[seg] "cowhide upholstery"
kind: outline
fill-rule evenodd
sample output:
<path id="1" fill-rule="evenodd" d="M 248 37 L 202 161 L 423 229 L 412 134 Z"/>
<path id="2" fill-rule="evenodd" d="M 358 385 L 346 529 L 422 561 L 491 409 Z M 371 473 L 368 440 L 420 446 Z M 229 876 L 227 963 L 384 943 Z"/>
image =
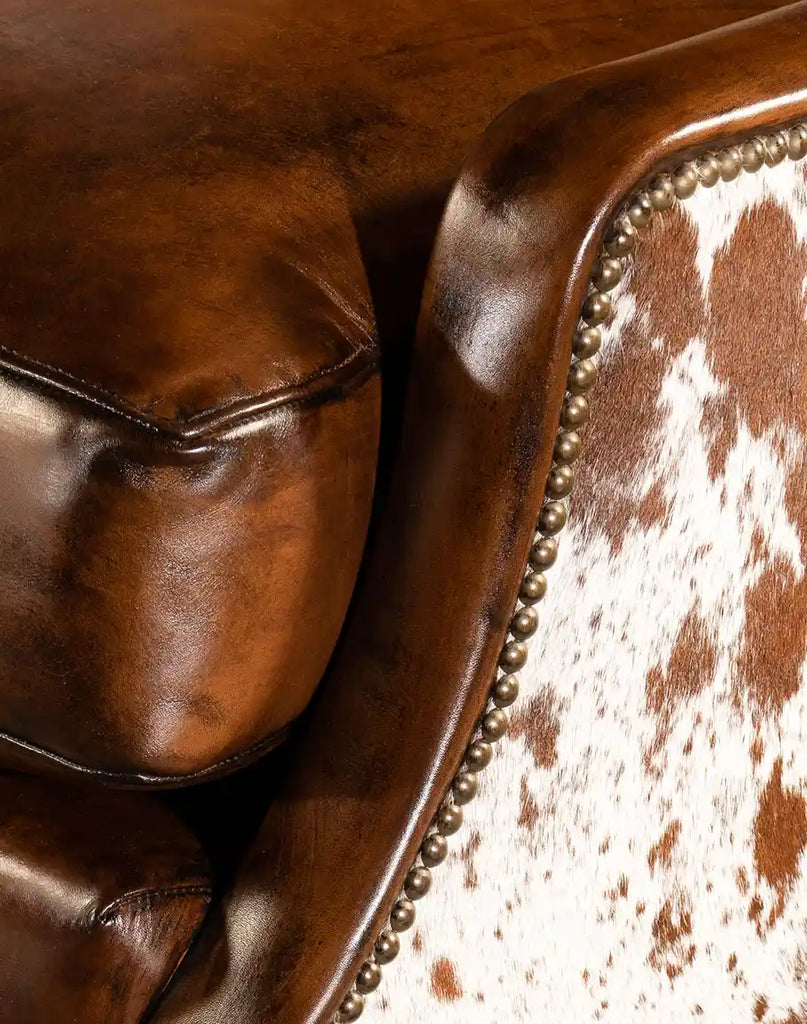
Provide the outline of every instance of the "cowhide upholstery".
<path id="1" fill-rule="evenodd" d="M 780 1024 L 807 1023 L 807 695 L 804 673 L 807 632 L 807 190 L 802 166 L 788 162 L 697 193 L 642 231 L 633 264 L 614 296 L 615 314 L 605 333 L 589 429 L 568 528 L 564 531 L 509 737 L 501 745 L 445 865 L 436 871 L 432 893 L 418 905 L 418 922 L 364 1013 L 370 1024 L 495 1024 L 614 1021 L 623 1024 L 693 1021 Z"/>

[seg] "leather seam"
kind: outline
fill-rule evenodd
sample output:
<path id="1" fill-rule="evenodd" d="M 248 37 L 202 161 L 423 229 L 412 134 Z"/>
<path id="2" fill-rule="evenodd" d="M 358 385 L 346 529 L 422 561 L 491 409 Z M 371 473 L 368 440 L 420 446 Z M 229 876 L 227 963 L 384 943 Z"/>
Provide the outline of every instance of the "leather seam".
<path id="1" fill-rule="evenodd" d="M 187 441 L 205 436 L 203 422 L 233 411 L 233 416 L 224 425 L 228 430 L 259 419 L 276 409 L 302 403 L 312 395 L 306 389 L 358 363 L 356 375 L 361 377 L 362 371 L 377 368 L 379 355 L 377 347 L 357 346 L 349 356 L 337 363 L 319 369 L 303 377 L 270 390 L 252 392 L 197 412 L 184 419 L 172 419 L 151 414 L 133 404 L 114 391 L 92 383 L 74 374 L 0 344 L 0 371 L 15 374 L 83 402 L 95 408 L 173 441 Z M 265 408 L 255 413 L 251 407 L 263 403 Z M 237 411 L 240 406 L 245 408 L 241 416 Z"/>
<path id="2" fill-rule="evenodd" d="M 107 925 L 114 924 L 119 917 L 122 908 L 130 908 L 134 913 L 149 912 L 166 902 L 202 895 L 207 903 L 212 899 L 213 890 L 212 885 L 188 884 L 180 886 L 136 890 L 125 894 L 112 901 L 94 915 L 92 919 L 93 924 Z"/>
<path id="3" fill-rule="evenodd" d="M 225 412 L 230 409 L 247 402 L 268 399 L 272 396 L 283 392 L 301 388 L 313 383 L 348 366 L 367 352 L 362 348 L 356 350 L 349 356 L 337 363 L 326 367 L 321 367 L 317 370 L 298 380 L 289 382 L 275 389 L 251 393 L 241 398 L 231 399 L 191 415 L 181 421 L 186 425 L 191 425 L 206 417 Z"/>
<path id="4" fill-rule="evenodd" d="M 88 766 L 4 731 L 0 731 L 0 743 L 6 742 L 29 753 L 42 757 L 51 763 L 82 775 L 115 783 L 147 787 L 180 786 L 213 776 L 222 769 L 234 764 L 248 760 L 273 749 L 282 743 L 291 731 L 291 722 L 267 735 L 256 743 L 207 767 L 188 774 L 170 775 L 159 775 L 146 773 L 106 771 Z"/>

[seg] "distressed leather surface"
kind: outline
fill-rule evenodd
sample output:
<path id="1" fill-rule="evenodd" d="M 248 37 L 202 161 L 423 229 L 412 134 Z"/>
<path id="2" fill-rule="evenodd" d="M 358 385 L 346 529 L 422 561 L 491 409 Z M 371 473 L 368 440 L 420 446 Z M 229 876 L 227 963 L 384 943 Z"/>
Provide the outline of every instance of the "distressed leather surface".
<path id="1" fill-rule="evenodd" d="M 807 1018 L 804 970 L 807 917 L 807 763 L 805 759 L 807 610 L 804 599 L 807 533 L 804 475 L 807 456 L 807 187 L 804 165 L 789 162 L 698 193 L 641 233 L 631 272 L 614 294 L 615 317 L 605 333 L 590 425 L 568 525 L 562 536 L 511 730 L 484 779 L 479 801 L 465 810 L 468 829 L 418 909 L 418 927 L 362 1018 L 376 1024 L 562 1020 L 649 1022 L 698 1019 L 797 1024 Z"/>
<path id="2" fill-rule="evenodd" d="M 267 82 L 253 81 L 238 39 L 269 46 L 273 37 L 254 5 L 227 13 L 214 4 L 99 3 L 8 2 L 0 10 L 0 168 L 10 200 L 0 211 L 0 574 L 0 763 L 37 771 L 77 773 L 127 785 L 175 785 L 226 772 L 277 744 L 307 704 L 330 657 L 351 594 L 367 528 L 377 455 L 379 407 L 375 330 L 362 260 L 343 192 L 322 162 L 267 160 L 275 145 L 262 134 L 274 109 Z"/>
<path id="3" fill-rule="evenodd" d="M 9 1024 L 140 1024 L 152 1000 L 161 992 L 185 954 L 204 917 L 213 888 L 204 856 L 192 836 L 148 795 L 111 792 L 19 776 L 0 776 L 0 1022 Z"/>

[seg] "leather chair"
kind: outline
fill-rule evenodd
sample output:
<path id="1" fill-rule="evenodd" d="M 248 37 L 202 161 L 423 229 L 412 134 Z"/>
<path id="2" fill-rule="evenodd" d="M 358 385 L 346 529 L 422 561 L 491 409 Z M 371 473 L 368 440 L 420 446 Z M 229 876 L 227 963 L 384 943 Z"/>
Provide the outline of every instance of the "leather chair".
<path id="1" fill-rule="evenodd" d="M 736 1019 L 792 1024 L 805 1019 L 802 855 L 807 845 L 807 764 L 803 757 L 804 570 L 805 346 L 807 103 L 803 69 L 807 6 L 744 3 L 498 2 L 383 5 L 136 0 L 5 0 L 0 6 L 0 258 L 0 1020 L 5 1024 L 339 1024 L 349 1021 L 488 1021 Z"/>

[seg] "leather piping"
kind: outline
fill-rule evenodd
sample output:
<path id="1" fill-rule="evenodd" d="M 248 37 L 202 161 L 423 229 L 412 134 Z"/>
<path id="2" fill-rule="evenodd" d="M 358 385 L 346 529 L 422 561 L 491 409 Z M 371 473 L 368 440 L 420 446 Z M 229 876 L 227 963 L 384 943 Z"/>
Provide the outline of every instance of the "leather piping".
<path id="1" fill-rule="evenodd" d="M 225 432 L 262 418 L 277 409 L 292 405 L 311 404 L 341 397 L 358 387 L 380 367 L 378 349 L 358 349 L 345 359 L 335 365 L 318 370 L 306 377 L 271 391 L 255 393 L 192 415 L 184 421 L 150 415 L 132 406 L 119 396 L 52 366 L 18 354 L 0 345 L 0 370 L 46 389 L 90 405 L 95 409 L 127 421 L 180 447 L 194 441 L 194 447 Z"/>
<path id="2" fill-rule="evenodd" d="M 134 912 L 150 912 L 159 905 L 169 901 L 190 897 L 201 896 L 209 903 L 212 898 L 213 890 L 211 885 L 188 884 L 172 888 L 152 889 L 144 889 L 128 892 L 109 903 L 92 917 L 91 924 L 113 925 L 124 907 L 131 907 Z"/>
<path id="3" fill-rule="evenodd" d="M 273 750 L 286 740 L 292 729 L 293 723 L 278 729 L 251 746 L 212 765 L 186 774 L 164 775 L 141 772 L 115 772 L 94 768 L 7 733 L 0 730 L 0 745 L 4 743 L 39 758 L 52 765 L 67 769 L 84 777 L 106 781 L 121 787 L 134 788 L 146 787 L 155 789 L 164 788 L 181 788 L 233 770 Z"/>

